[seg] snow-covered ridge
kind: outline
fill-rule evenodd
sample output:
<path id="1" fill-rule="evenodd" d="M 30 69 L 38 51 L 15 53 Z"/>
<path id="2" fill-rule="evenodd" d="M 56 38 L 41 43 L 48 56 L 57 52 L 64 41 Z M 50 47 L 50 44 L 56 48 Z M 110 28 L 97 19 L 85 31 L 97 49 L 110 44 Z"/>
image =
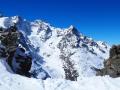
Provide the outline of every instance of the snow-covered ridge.
<path id="1" fill-rule="evenodd" d="M 13 16 L 15 17 L 1 17 L 0 20 L 0 27 L 7 28 L 15 23 L 20 31 L 23 33 L 24 37 L 25 40 L 24 40 L 27 45 L 33 56 L 33 64 L 31 69 L 32 70 L 30 71 L 35 73 L 37 78 L 43 78 L 47 76 L 49 76 L 52 78 L 67 78 L 67 73 L 72 73 L 76 72 L 77 74 L 77 78 L 83 76 L 91 76 L 95 75 L 95 72 L 90 68 L 93 67 L 102 68 L 104 59 L 108 58 L 109 54 L 109 51 L 110 47 L 106 43 L 99 41 L 98 42 L 93 40 L 92 38 L 89 38 L 80 33 L 79 32 L 75 27 L 71 25 L 69 28 L 65 28 L 61 29 L 62 28 L 56 28 L 52 26 L 48 23 L 44 22 L 40 20 L 36 20 L 32 22 L 30 22 L 18 16 Z M 69 66 L 68 62 L 71 63 L 72 66 Z M 70 70 L 70 72 L 66 72 L 66 70 Z M 69 68 L 72 67 L 74 68 Z"/>

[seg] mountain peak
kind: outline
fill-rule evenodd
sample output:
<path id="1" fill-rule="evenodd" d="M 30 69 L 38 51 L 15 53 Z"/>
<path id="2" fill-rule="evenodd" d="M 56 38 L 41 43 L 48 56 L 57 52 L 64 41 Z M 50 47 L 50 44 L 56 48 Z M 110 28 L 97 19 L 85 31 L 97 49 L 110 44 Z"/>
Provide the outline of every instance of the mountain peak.
<path id="1" fill-rule="evenodd" d="M 20 16 L 12 16 L 14 17 L 10 17 L 12 18 L 12 22 L 14 23 L 18 23 L 24 21 L 22 17 Z"/>
<path id="2" fill-rule="evenodd" d="M 80 36 L 80 32 L 76 29 L 76 26 L 75 28 L 72 24 L 66 31 L 67 31 L 67 34 L 73 34 L 79 37 Z"/>
<path id="3" fill-rule="evenodd" d="M 76 28 L 72 25 L 70 25 L 68 29 L 72 30 L 72 29 Z"/>

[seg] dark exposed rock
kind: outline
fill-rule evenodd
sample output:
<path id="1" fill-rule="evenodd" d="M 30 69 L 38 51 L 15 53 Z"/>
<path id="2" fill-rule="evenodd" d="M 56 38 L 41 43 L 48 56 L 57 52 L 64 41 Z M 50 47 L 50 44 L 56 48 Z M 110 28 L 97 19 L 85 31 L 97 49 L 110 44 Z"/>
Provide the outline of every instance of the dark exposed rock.
<path id="1" fill-rule="evenodd" d="M 104 61 L 104 68 L 102 69 L 96 69 L 97 73 L 95 74 L 99 76 L 109 75 L 109 76 L 114 78 L 119 77 L 120 77 L 120 45 L 116 46 L 115 44 L 111 49 L 110 52 L 110 56 L 108 60 Z"/>
<path id="2" fill-rule="evenodd" d="M 110 51 L 110 58 L 113 58 L 115 56 L 119 56 L 120 54 L 120 45 L 116 46 L 115 44 Z"/>
<path id="3" fill-rule="evenodd" d="M 79 76 L 78 72 L 74 67 L 74 63 L 72 63 L 71 59 L 70 61 L 70 57 L 72 54 L 67 55 L 69 56 L 65 56 L 63 53 L 60 57 L 63 61 L 63 66 L 65 73 L 65 77 L 67 80 L 76 81 L 77 81 L 77 77 Z"/>
<path id="4" fill-rule="evenodd" d="M 75 63 L 71 60 L 71 56 L 74 55 L 74 52 L 72 53 L 67 52 L 67 55 L 64 50 L 64 49 L 68 49 L 68 45 L 69 45 L 73 48 L 77 48 L 76 47 L 75 43 L 69 43 L 71 42 L 70 39 L 71 38 L 67 38 L 68 36 L 69 35 L 65 36 L 64 39 L 63 37 L 60 43 L 59 42 L 58 47 L 61 51 L 61 53 L 60 57 L 62 61 L 63 65 L 63 67 L 65 74 L 65 79 L 73 81 L 77 81 L 77 79 L 79 75 L 79 74 L 76 68 L 75 67 Z"/>
<path id="5" fill-rule="evenodd" d="M 22 51 L 20 51 L 24 48 L 20 49 L 22 48 L 18 48 L 15 54 L 14 59 L 12 64 L 15 66 L 14 63 L 20 64 L 15 68 L 13 68 L 16 73 L 22 75 L 28 76 L 29 78 L 30 74 L 29 71 L 31 68 L 32 63 L 32 59 L 31 56 L 30 56 L 26 54 Z M 21 55 L 21 53 L 22 53 L 22 54 Z"/>
<path id="6" fill-rule="evenodd" d="M 7 57 L 7 54 L 5 50 L 5 47 L 1 46 L 0 47 L 0 57 Z"/>
<path id="7" fill-rule="evenodd" d="M 20 38 L 21 33 L 18 31 L 16 26 L 11 26 L 11 27 L 5 30 L 4 29 L 3 31 L 1 27 L 0 34 L 1 45 L 0 50 L 0 57 L 4 57 L 8 58 L 6 60 L 8 64 L 11 68 L 13 71 L 14 72 L 18 74 L 26 76 L 30 76 L 30 73 L 29 72 L 31 68 L 32 63 L 32 59 L 30 55 L 26 53 L 26 50 L 22 47 L 19 46 L 20 42 L 19 40 Z"/>

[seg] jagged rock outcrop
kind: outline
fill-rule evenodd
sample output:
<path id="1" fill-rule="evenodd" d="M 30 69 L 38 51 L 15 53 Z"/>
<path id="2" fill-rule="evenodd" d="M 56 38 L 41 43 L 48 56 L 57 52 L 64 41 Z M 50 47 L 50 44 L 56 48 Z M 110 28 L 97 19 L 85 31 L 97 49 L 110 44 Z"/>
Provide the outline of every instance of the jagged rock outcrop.
<path id="1" fill-rule="evenodd" d="M 105 75 L 109 75 L 109 76 L 114 78 L 119 77 L 120 77 L 120 45 L 116 46 L 115 44 L 110 50 L 110 56 L 108 60 L 104 61 L 104 68 L 102 69 L 97 69 L 97 75 L 104 76 Z"/>
<path id="2" fill-rule="evenodd" d="M 10 26 L 10 28 L 6 29 L 2 29 L 1 27 L 0 36 L 1 45 L 0 50 L 0 58 L 5 57 L 6 59 L 6 61 L 10 67 L 13 71 L 14 72 L 21 75 L 30 76 L 30 73 L 29 72 L 31 68 L 32 62 L 32 57 L 26 53 L 26 51 L 24 47 L 19 46 L 20 44 L 20 38 L 22 33 L 18 31 L 16 26 Z"/>

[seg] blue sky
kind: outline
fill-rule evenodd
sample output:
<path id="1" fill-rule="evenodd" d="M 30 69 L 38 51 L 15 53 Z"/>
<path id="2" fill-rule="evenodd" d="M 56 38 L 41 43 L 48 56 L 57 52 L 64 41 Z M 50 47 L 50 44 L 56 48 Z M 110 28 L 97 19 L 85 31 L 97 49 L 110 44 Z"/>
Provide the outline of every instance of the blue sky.
<path id="1" fill-rule="evenodd" d="M 0 11 L 4 13 L 4 15 L 9 16 L 19 15 L 29 20 L 40 19 L 41 19 L 48 22 L 54 26 L 57 27 L 68 27 L 72 24 L 73 25 L 77 28 L 79 29 L 79 31 L 86 35 L 95 39 L 105 41 L 111 44 L 119 44 L 120 42 L 120 1 L 118 0 L 1 0 L 0 3 Z"/>

